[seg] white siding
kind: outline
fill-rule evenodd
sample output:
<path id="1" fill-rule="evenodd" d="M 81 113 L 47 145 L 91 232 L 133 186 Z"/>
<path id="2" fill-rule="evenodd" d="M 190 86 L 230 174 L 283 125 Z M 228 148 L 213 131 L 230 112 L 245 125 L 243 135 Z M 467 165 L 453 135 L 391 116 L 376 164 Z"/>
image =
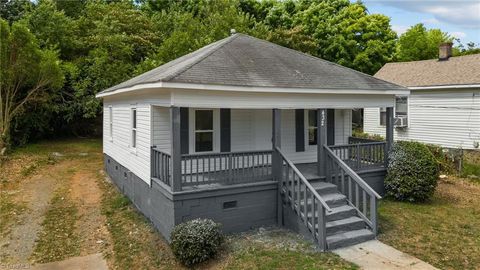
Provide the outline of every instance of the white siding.
<path id="1" fill-rule="evenodd" d="M 153 131 L 152 136 L 153 144 L 160 150 L 167 153 L 171 153 L 171 149 L 170 140 L 171 142 L 170 133 L 170 112 L 169 108 L 162 107 L 152 106 L 152 127 Z"/>
<path id="2" fill-rule="evenodd" d="M 411 140 L 440 145 L 440 146 L 452 148 L 474 149 L 474 142 L 480 141 L 480 92 L 477 90 L 468 92 L 456 90 L 452 90 L 452 92 L 439 91 L 435 92 L 427 92 L 413 91 L 409 98 L 409 124 L 408 128 L 402 129 L 395 129 L 394 136 L 395 140 Z M 364 111 L 364 128 L 365 132 L 385 136 L 385 127 L 379 124 L 379 108 L 366 108 Z"/>
<path id="3" fill-rule="evenodd" d="M 131 171 L 147 183 L 150 184 L 150 148 L 152 144 L 151 119 L 151 103 L 162 104 L 168 104 L 169 94 L 164 94 L 160 93 L 153 99 L 137 99 L 117 97 L 108 97 L 104 98 L 104 115 L 103 126 L 104 130 L 103 137 L 103 152 L 113 158 L 118 162 Z M 131 147 L 132 140 L 131 133 L 131 110 L 134 106 L 137 110 L 137 145 L 135 149 Z M 109 130 L 109 122 L 108 111 L 110 106 L 112 107 L 113 119 L 113 137 L 110 137 Z M 159 131 L 164 127 L 160 126 Z"/>
<path id="4" fill-rule="evenodd" d="M 232 109 L 231 114 L 232 119 L 231 126 L 231 151 L 265 150 L 271 149 L 272 123 L 272 110 L 254 110 Z M 294 162 L 299 163 L 314 162 L 317 158 L 317 147 L 306 145 L 306 151 L 302 152 L 296 152 L 295 137 L 295 110 L 282 110 L 282 133 L 281 137 L 282 149 L 288 157 Z M 348 136 L 351 136 L 351 110 L 336 110 L 335 115 L 335 144 L 344 144 L 348 142 Z"/>

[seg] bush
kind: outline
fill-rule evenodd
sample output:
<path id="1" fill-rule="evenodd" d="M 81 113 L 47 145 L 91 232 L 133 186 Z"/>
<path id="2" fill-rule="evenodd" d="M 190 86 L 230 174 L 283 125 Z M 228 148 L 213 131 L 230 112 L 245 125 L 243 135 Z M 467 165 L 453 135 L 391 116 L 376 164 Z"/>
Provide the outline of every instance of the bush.
<path id="1" fill-rule="evenodd" d="M 387 196 L 393 197 L 397 200 L 415 202 L 428 200 L 433 194 L 437 185 L 437 181 L 439 176 L 439 167 L 433 155 L 426 145 L 416 142 L 399 141 L 395 143 L 389 155 L 389 160 L 387 176 L 385 180 L 385 187 Z"/>
<path id="2" fill-rule="evenodd" d="M 207 260 L 216 254 L 224 239 L 221 230 L 221 225 L 209 219 L 196 219 L 177 225 L 171 233 L 171 247 L 174 254 L 178 260 L 188 266 Z"/>

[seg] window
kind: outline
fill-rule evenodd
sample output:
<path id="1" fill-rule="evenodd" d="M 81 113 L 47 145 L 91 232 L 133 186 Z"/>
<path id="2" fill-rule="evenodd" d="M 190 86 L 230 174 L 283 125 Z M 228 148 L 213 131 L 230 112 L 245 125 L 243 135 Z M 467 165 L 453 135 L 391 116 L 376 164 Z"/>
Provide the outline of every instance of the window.
<path id="1" fill-rule="evenodd" d="M 214 131 L 213 122 L 214 124 L 213 115 L 213 110 L 195 110 L 195 125 L 194 134 L 195 148 L 195 152 L 206 152 L 213 151 L 213 141 Z"/>
<path id="2" fill-rule="evenodd" d="M 113 111 L 112 106 L 109 106 L 109 131 L 110 139 L 114 138 L 113 137 Z"/>
<path id="3" fill-rule="evenodd" d="M 386 108 L 380 108 L 380 124 L 381 126 L 385 126 L 386 124 Z"/>
<path id="4" fill-rule="evenodd" d="M 395 99 L 395 117 L 407 117 L 408 115 L 408 97 L 406 96 L 397 96 Z M 380 108 L 380 125 L 385 126 L 386 124 L 386 108 Z"/>
<path id="5" fill-rule="evenodd" d="M 406 96 L 399 96 L 401 97 L 396 97 L 395 110 L 395 117 L 404 116 L 402 117 L 407 117 L 408 113 L 408 97 Z"/>
<path id="6" fill-rule="evenodd" d="M 132 108 L 131 117 L 132 115 L 132 137 L 131 135 L 132 143 L 132 148 L 136 148 L 137 130 L 137 112 L 136 108 Z"/>
<path id="7" fill-rule="evenodd" d="M 317 145 L 317 134 L 318 130 L 317 123 L 317 111 L 315 110 L 309 110 L 308 113 L 308 144 L 311 145 Z"/>

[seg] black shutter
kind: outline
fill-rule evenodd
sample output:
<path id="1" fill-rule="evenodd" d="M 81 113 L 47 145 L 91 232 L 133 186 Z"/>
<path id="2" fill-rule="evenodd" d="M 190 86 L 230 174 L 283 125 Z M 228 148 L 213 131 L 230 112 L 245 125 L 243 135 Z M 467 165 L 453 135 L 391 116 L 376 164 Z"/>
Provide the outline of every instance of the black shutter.
<path id="1" fill-rule="evenodd" d="M 334 145 L 335 143 L 335 109 L 327 109 L 327 145 Z"/>
<path id="2" fill-rule="evenodd" d="M 296 150 L 297 152 L 301 152 L 305 151 L 305 127 L 304 114 L 304 110 L 302 109 L 296 109 L 295 112 L 295 130 Z"/>
<path id="3" fill-rule="evenodd" d="M 181 109 L 180 107 L 180 133 L 181 149 L 181 153 L 184 154 L 188 154 L 189 152 L 189 108 L 182 107 Z"/>
<path id="4" fill-rule="evenodd" d="M 220 109 L 220 151 L 223 152 L 230 152 L 231 150 L 231 110 L 229 109 Z"/>

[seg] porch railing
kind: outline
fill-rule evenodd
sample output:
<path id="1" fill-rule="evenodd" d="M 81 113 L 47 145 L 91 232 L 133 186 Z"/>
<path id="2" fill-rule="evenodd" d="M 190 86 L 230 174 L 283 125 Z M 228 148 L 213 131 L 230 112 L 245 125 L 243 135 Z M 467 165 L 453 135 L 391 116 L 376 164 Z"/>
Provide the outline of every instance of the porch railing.
<path id="1" fill-rule="evenodd" d="M 275 150 L 279 153 L 281 159 L 280 174 L 278 172 L 281 191 L 287 203 L 298 216 L 309 230 L 321 249 L 326 250 L 327 248 L 326 237 L 326 211 L 331 212 L 331 208 L 326 203 L 323 199 L 293 163 L 283 154 L 281 150 L 277 147 Z"/>
<path id="2" fill-rule="evenodd" d="M 339 145 L 329 146 L 329 149 L 338 157 L 350 167 L 355 170 L 359 171 L 357 170 L 372 168 L 380 168 L 385 166 L 385 152 L 386 142 L 370 142 L 366 143 L 359 143 L 355 144 Z"/>
<path id="3" fill-rule="evenodd" d="M 324 146 L 326 151 L 327 173 L 327 181 L 328 181 L 336 185 L 339 191 L 346 196 L 349 203 L 354 207 L 355 207 L 360 217 L 364 219 L 366 223 L 370 226 L 375 235 L 377 232 L 377 200 L 382 197 L 377 193 L 351 168 L 343 161 L 341 157 L 337 156 L 332 147 Z"/>
<path id="4" fill-rule="evenodd" d="M 158 149 L 154 145 L 151 149 L 151 177 L 159 179 L 160 181 L 169 186 L 171 185 L 171 155 Z"/>
<path id="5" fill-rule="evenodd" d="M 233 184 L 254 182 L 272 179 L 272 172 L 271 168 L 272 158 L 272 150 L 262 150 L 260 151 L 249 151 L 237 152 L 190 154 L 182 155 L 181 160 L 181 171 L 182 177 L 181 183 L 182 187 L 217 183 L 226 184 Z"/>

